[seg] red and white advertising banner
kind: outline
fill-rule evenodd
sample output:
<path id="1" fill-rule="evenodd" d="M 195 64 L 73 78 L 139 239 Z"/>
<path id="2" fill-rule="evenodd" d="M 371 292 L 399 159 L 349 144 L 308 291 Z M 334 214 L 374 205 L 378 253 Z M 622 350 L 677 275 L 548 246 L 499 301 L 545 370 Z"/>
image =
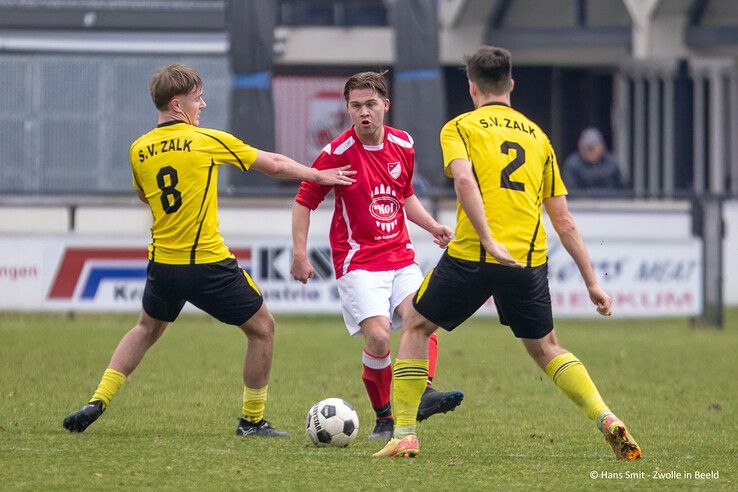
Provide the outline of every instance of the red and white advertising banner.
<path id="1" fill-rule="evenodd" d="M 136 311 L 140 309 L 146 274 L 146 242 L 127 239 L 81 239 L 65 237 L 0 239 L 0 310 L 23 310 Z M 631 240 L 604 241 L 590 240 L 588 246 L 592 262 L 602 286 L 613 298 L 613 315 L 617 317 L 665 317 L 698 315 L 702 309 L 702 274 L 701 243 L 697 240 L 650 242 Z M 316 276 L 305 286 L 290 277 L 291 240 L 286 238 L 246 241 L 230 241 L 230 246 L 242 267 L 249 272 L 260 288 L 273 313 L 338 313 L 340 309 L 328 243 L 311 244 L 308 251 Z M 592 317 L 596 315 L 576 266 L 560 244 L 552 242 L 549 253 L 549 278 L 554 314 L 563 317 Z M 424 240 L 415 242 L 417 261 L 425 273 L 434 266 L 442 251 L 431 242 Z M 484 315 L 495 314 L 492 300 L 477 313 Z"/>
<path id="2" fill-rule="evenodd" d="M 316 77 L 280 76 L 273 79 L 273 89 L 275 105 L 275 127 L 276 151 L 288 155 L 305 164 L 311 164 L 323 148 L 335 138 L 352 125 L 346 109 L 346 103 L 343 96 L 344 77 Z"/>
<path id="3" fill-rule="evenodd" d="M 31 240 L 1 239 L 0 244 L 0 309 L 35 310 L 43 303 L 45 298 L 44 294 L 46 283 L 42 277 L 44 269 L 43 252 L 44 245 L 41 241 Z"/>

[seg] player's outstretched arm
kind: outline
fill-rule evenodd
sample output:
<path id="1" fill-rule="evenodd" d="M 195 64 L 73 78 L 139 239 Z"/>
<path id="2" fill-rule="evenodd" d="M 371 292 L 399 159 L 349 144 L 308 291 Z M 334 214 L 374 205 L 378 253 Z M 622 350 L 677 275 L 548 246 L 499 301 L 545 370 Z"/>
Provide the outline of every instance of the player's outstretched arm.
<path id="1" fill-rule="evenodd" d="M 292 213 L 292 228 L 293 250 L 293 256 L 291 268 L 291 274 L 293 278 L 305 284 L 314 274 L 313 268 L 307 256 L 307 239 L 310 221 L 310 209 L 299 203 L 294 203 Z"/>
<path id="2" fill-rule="evenodd" d="M 471 162 L 464 159 L 455 159 L 450 164 L 456 194 L 464 210 L 476 231 L 485 250 L 501 264 L 518 268 L 524 268 L 523 264 L 515 260 L 504 245 L 494 240 L 492 236 L 487 221 L 481 192 L 474 176 Z"/>
<path id="3" fill-rule="evenodd" d="M 414 195 L 405 198 L 404 206 L 408 219 L 430 233 L 434 238 L 434 242 L 442 248 L 446 248 L 448 244 L 453 238 L 453 231 L 448 227 L 437 222 L 427 211 L 420 200 Z"/>
<path id="4" fill-rule="evenodd" d="M 546 198 L 543 202 L 553 226 L 563 245 L 576 264 L 585 283 L 591 300 L 601 315 L 606 316 L 611 316 L 611 297 L 600 287 L 591 264 L 587 250 L 576 224 L 568 209 L 566 198 L 564 195 Z"/>
<path id="5" fill-rule="evenodd" d="M 349 185 L 356 181 L 351 176 L 355 175 L 356 171 L 351 170 L 349 165 L 330 169 L 318 170 L 301 164 L 282 154 L 268 152 L 259 150 L 257 157 L 251 167 L 272 177 L 283 179 L 293 179 L 311 181 L 324 185 L 332 186 L 339 185 Z"/>

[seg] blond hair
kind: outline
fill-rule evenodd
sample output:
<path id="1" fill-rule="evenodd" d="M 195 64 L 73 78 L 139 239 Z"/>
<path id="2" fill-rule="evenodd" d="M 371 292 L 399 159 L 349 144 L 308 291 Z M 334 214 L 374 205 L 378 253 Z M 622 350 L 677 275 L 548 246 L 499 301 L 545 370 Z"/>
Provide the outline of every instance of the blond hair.
<path id="1" fill-rule="evenodd" d="M 171 99 L 176 96 L 188 94 L 194 90 L 201 88 L 203 84 L 200 76 L 194 69 L 180 64 L 171 64 L 162 68 L 155 73 L 152 78 L 149 87 L 152 99 L 157 109 L 161 111 L 166 110 Z"/>

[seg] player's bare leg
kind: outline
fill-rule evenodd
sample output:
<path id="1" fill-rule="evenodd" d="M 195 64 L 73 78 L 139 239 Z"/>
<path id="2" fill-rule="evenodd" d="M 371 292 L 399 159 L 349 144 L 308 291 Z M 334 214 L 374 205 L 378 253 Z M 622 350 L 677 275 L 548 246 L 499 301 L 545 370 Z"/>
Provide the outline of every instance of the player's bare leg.
<path id="1" fill-rule="evenodd" d="M 525 347 L 529 354 L 540 368 L 545 370 L 548 363 L 555 357 L 568 351 L 559 345 L 555 333 L 553 329 L 546 335 L 539 339 L 521 339 Z"/>
<path id="2" fill-rule="evenodd" d="M 361 321 L 360 326 L 364 339 L 364 345 L 362 357 L 363 370 L 362 378 L 373 409 L 376 416 L 375 427 L 367 438 L 387 441 L 391 438 L 394 428 L 394 421 L 390 399 L 390 394 L 392 375 L 390 348 L 390 319 L 384 316 L 373 316 Z"/>
<path id="3" fill-rule="evenodd" d="M 150 347 L 160 338 L 167 326 L 167 322 L 154 319 L 144 311 L 142 311 L 136 324 L 119 342 L 96 390 L 89 402 L 78 410 L 68 415 L 63 422 L 63 427 L 72 432 L 82 432 L 100 417 L 109 404 L 112 398 L 127 378 L 139 364 Z"/>
<path id="4" fill-rule="evenodd" d="M 243 370 L 244 393 L 243 400 L 243 413 L 236 430 L 236 436 L 283 437 L 289 436 L 287 432 L 279 431 L 263 418 L 267 396 L 268 383 L 272 364 L 273 347 L 275 327 L 274 320 L 266 305 L 262 304 L 258 311 L 240 327 L 247 337 L 248 341 Z"/>
<path id="5" fill-rule="evenodd" d="M 247 337 L 248 341 L 243 370 L 243 381 L 245 386 L 253 388 L 260 388 L 268 384 L 272 363 L 275 322 L 266 305 L 262 304 L 258 311 L 240 327 Z"/>
<path id="6" fill-rule="evenodd" d="M 410 305 L 403 313 L 403 328 L 399 342 L 397 356 L 403 359 L 428 359 L 428 342 L 431 335 L 436 331 L 437 327 L 432 323 L 420 314 Z"/>
<path id="7" fill-rule="evenodd" d="M 158 320 L 151 317 L 144 311 L 142 311 L 137 324 L 121 339 L 112 356 L 109 367 L 118 371 L 127 376 L 134 371 L 141 361 L 146 353 L 162 335 L 168 325 L 167 322 Z"/>
<path id="8" fill-rule="evenodd" d="M 556 386 L 560 389 L 597 425 L 598 429 L 602 432 L 618 458 L 630 461 L 641 459 L 641 449 L 622 422 L 612 413 L 604 402 L 584 366 L 575 356 L 559 345 L 553 330 L 540 339 L 522 339 L 524 345 L 533 359 L 551 378 Z"/>

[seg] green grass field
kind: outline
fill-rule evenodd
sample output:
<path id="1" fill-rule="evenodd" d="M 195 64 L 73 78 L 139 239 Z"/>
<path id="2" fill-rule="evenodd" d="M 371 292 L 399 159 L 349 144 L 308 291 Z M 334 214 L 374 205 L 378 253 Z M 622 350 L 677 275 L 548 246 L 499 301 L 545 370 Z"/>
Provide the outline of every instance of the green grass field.
<path id="1" fill-rule="evenodd" d="M 421 454 L 416 460 L 378 460 L 370 457 L 381 445 L 365 440 L 374 420 L 360 377 L 361 340 L 348 337 L 338 317 L 277 317 L 277 336 L 266 418 L 293 435 L 284 441 L 236 437 L 234 433 L 242 396 L 241 367 L 246 338 L 239 331 L 204 316 L 185 316 L 172 325 L 120 391 L 106 413 L 83 434 L 71 435 L 60 426 L 64 416 L 88 400 L 118 340 L 134 321 L 134 315 L 52 315 L 0 314 L 0 489 L 134 489 L 225 490 L 499 490 L 656 489 L 738 489 L 738 361 L 738 311 L 731 310 L 724 331 L 692 330 L 686 320 L 629 320 L 562 321 L 556 326 L 561 343 L 581 358 L 612 409 L 624 419 L 643 448 L 645 459 L 635 463 L 618 462 L 595 428 L 531 361 L 518 341 L 494 320 L 475 319 L 451 334 L 440 333 L 437 387 L 464 389 L 467 398 L 455 412 L 433 417 L 419 426 Z M 306 412 L 315 401 L 337 395 L 354 404 L 362 421 L 358 439 L 346 449 L 312 447 L 303 431 Z M 712 478 L 699 477 L 697 473 L 712 473 Z"/>

